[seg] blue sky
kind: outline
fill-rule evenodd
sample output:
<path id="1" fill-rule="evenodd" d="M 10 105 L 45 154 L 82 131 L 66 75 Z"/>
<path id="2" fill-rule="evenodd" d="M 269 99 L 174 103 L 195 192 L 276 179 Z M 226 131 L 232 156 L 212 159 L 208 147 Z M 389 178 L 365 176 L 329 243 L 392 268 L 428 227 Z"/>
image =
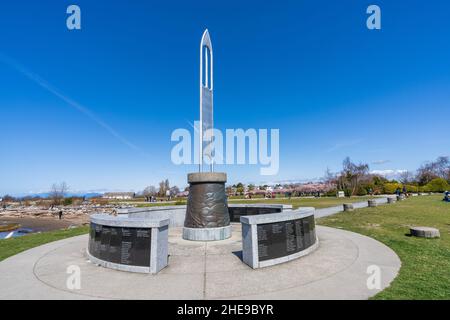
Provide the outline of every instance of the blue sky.
<path id="1" fill-rule="evenodd" d="M 2 4 L 0 15 L 0 194 L 47 191 L 53 182 L 66 181 L 72 190 L 140 190 L 165 178 L 180 186 L 186 186 L 186 173 L 196 170 L 196 166 L 175 166 L 170 161 L 171 133 L 175 128 L 189 128 L 189 124 L 198 118 L 198 66 L 199 42 L 204 29 L 210 29 L 214 49 L 215 67 L 215 125 L 219 128 L 280 128 L 280 169 L 277 176 L 259 176 L 259 166 L 223 166 L 216 169 L 228 172 L 229 182 L 256 182 L 320 178 L 327 167 L 334 171 L 339 170 L 344 156 L 369 163 L 372 170 L 413 170 L 425 161 L 450 153 L 448 132 L 450 95 L 450 30 L 448 1 L 204 1 L 16 1 Z M 71 4 L 80 5 L 82 13 L 82 31 L 69 31 L 66 27 L 66 7 Z M 366 7 L 371 4 L 380 5 L 382 12 L 382 29 L 373 31 L 366 29 Z"/>

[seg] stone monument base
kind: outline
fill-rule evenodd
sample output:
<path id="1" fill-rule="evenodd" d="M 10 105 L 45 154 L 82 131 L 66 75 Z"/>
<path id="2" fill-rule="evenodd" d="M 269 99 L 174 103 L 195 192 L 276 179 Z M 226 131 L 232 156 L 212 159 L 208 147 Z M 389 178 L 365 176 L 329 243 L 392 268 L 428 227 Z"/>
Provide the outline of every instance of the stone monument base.
<path id="1" fill-rule="evenodd" d="M 231 225 L 227 226 L 214 228 L 193 228 L 183 227 L 183 239 L 187 240 L 196 241 L 218 241 L 227 239 L 231 237 Z"/>
<path id="2" fill-rule="evenodd" d="M 231 231 L 230 220 L 225 189 L 225 183 L 227 179 L 225 173 L 209 172 L 200 172 L 188 174 L 189 191 L 183 233 L 183 239 L 195 241 L 214 241 L 223 240 L 231 237 Z"/>

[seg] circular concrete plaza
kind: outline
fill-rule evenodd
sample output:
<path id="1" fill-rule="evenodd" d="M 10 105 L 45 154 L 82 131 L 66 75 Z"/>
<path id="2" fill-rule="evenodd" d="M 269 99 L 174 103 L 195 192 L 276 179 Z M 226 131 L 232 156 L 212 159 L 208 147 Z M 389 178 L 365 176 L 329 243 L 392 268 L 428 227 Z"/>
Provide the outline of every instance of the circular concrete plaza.
<path id="1" fill-rule="evenodd" d="M 399 258 L 390 248 L 371 238 L 347 231 L 318 226 L 317 230 L 320 243 L 319 248 L 310 255 L 279 265 L 253 270 L 241 261 L 241 224 L 233 224 L 233 234 L 231 238 L 216 242 L 197 242 L 182 240 L 182 228 L 171 228 L 169 236 L 169 266 L 156 275 L 131 273 L 107 269 L 94 265 L 87 260 L 86 251 L 89 236 L 85 235 L 54 242 L 31 249 L 9 258 L 0 263 L 1 286 L 0 299 L 241 299 L 367 299 L 388 286 L 398 273 L 401 264 Z M 79 266 L 81 273 L 81 288 L 72 290 L 67 287 L 68 277 L 67 268 L 72 265 Z M 368 266 L 377 265 L 381 271 L 381 288 L 369 289 L 366 283 L 369 277 Z"/>

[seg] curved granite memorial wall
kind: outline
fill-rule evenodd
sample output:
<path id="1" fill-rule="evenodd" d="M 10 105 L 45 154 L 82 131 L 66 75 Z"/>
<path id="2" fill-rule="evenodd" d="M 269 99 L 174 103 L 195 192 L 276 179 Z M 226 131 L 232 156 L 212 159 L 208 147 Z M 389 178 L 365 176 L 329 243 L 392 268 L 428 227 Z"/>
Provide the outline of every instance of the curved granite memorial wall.
<path id="1" fill-rule="evenodd" d="M 115 227 L 90 223 L 89 253 L 96 258 L 113 263 L 125 265 L 139 266 L 146 267 L 150 267 L 151 233 L 151 228 L 141 228 Z"/>
<path id="2" fill-rule="evenodd" d="M 269 266 L 289 261 L 305 255 L 317 248 L 318 242 L 315 229 L 314 208 L 302 208 L 297 210 L 278 213 L 273 214 L 246 216 L 241 217 L 243 242 L 243 258 L 244 262 L 253 268 L 257 268 Z"/>
<path id="3" fill-rule="evenodd" d="M 290 210 L 292 210 L 292 205 L 272 204 L 229 204 L 228 209 L 231 222 L 240 222 L 240 216 L 258 215 L 267 214 L 278 213 Z"/>
<path id="4" fill-rule="evenodd" d="M 116 217 L 102 214 L 91 215 L 88 251 L 88 258 L 94 263 L 106 267 L 126 271 L 148 273 L 156 273 L 167 265 L 168 251 L 168 232 L 169 218 L 164 215 L 155 215 L 148 219 L 131 218 L 127 216 L 120 216 Z"/>

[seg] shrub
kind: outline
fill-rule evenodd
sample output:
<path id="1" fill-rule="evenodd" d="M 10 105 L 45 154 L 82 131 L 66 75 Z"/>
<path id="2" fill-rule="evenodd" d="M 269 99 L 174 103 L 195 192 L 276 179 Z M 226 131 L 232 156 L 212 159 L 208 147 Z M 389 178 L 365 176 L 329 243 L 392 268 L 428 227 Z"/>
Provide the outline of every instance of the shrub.
<path id="1" fill-rule="evenodd" d="M 92 198 L 91 201 L 91 203 L 101 205 L 107 205 L 109 203 L 108 199 L 98 198 Z"/>
<path id="2" fill-rule="evenodd" d="M 63 202 L 64 207 L 65 206 L 68 206 L 73 204 L 73 198 L 65 198 Z"/>
<path id="3" fill-rule="evenodd" d="M 388 183 L 384 184 L 384 193 L 389 194 L 393 194 L 399 188 L 401 191 L 402 189 L 402 184 L 398 183 L 396 183 L 390 182 L 392 183 Z"/>
<path id="4" fill-rule="evenodd" d="M 346 188 L 343 190 L 346 197 L 348 197 L 352 196 L 352 190 L 351 190 L 347 188 Z"/>
<path id="5" fill-rule="evenodd" d="M 337 193 L 337 190 L 335 189 L 328 191 L 324 194 L 324 196 L 329 197 L 336 197 Z"/>
<path id="6" fill-rule="evenodd" d="M 432 180 L 424 187 L 427 187 L 429 193 L 430 192 L 441 192 L 448 191 L 450 188 L 450 186 L 446 180 L 441 178 L 437 178 Z"/>
<path id="7" fill-rule="evenodd" d="M 364 196 L 368 194 L 368 191 L 364 188 L 362 187 L 358 189 L 357 194 L 359 196 Z"/>
<path id="8" fill-rule="evenodd" d="M 379 195 L 383 193 L 384 191 L 383 186 L 376 186 L 373 190 L 373 194 L 375 195 Z"/>
<path id="9" fill-rule="evenodd" d="M 410 193 L 414 193 L 419 192 L 419 187 L 414 185 L 406 185 L 407 192 Z"/>

